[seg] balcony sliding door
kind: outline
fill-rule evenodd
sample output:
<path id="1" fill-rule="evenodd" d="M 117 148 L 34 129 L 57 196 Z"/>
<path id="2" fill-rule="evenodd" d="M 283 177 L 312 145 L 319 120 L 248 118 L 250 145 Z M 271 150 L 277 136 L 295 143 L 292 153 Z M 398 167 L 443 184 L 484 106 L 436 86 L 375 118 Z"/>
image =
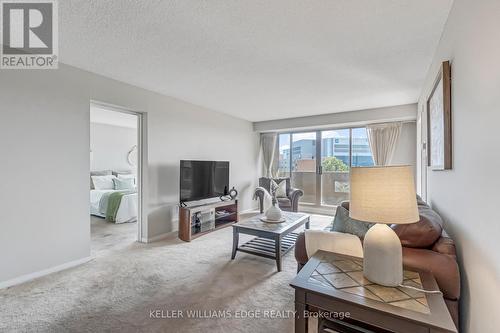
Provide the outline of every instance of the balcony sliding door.
<path id="1" fill-rule="evenodd" d="M 318 195 L 317 190 L 318 181 L 317 164 L 317 132 L 307 132 L 305 133 L 292 133 L 291 148 L 292 153 L 291 158 L 291 165 L 292 175 L 291 177 L 292 187 L 299 188 L 304 191 L 304 195 L 301 200 L 304 203 L 313 204 L 317 204 Z"/>
<path id="2" fill-rule="evenodd" d="M 300 203 L 318 206 L 325 206 L 338 205 L 341 201 L 349 199 L 349 171 L 351 166 L 373 166 L 373 161 L 367 138 L 366 128 L 347 128 L 345 129 L 323 130 L 295 133 L 283 133 L 279 135 L 278 146 L 279 146 L 278 173 L 279 177 L 291 177 L 292 186 L 304 190 L 304 195 Z"/>
<path id="3" fill-rule="evenodd" d="M 349 170 L 351 162 L 351 150 L 350 129 L 342 129 L 338 130 L 321 131 L 322 144 L 321 151 L 321 166 L 320 170 L 321 178 L 321 201 L 320 205 L 337 205 L 342 201 L 347 200 L 349 196 Z"/>
<path id="4" fill-rule="evenodd" d="M 291 166 L 290 154 L 291 140 L 291 133 L 282 133 L 284 134 L 279 134 L 278 139 L 278 151 L 279 153 L 277 170 L 278 168 L 278 177 L 291 177 L 291 172 L 290 174 Z"/>

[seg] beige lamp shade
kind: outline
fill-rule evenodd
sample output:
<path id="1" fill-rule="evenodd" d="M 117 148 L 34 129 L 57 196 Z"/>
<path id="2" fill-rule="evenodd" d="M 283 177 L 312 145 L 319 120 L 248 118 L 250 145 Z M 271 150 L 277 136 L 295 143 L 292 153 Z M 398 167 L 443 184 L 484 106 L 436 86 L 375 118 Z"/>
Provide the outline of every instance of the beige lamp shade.
<path id="1" fill-rule="evenodd" d="M 411 166 L 386 166 L 384 167 L 352 167 L 350 177 L 350 216 L 355 219 L 367 222 L 391 224 L 405 224 L 417 222 L 419 218 L 416 200 L 416 195 L 413 178 L 413 172 Z"/>

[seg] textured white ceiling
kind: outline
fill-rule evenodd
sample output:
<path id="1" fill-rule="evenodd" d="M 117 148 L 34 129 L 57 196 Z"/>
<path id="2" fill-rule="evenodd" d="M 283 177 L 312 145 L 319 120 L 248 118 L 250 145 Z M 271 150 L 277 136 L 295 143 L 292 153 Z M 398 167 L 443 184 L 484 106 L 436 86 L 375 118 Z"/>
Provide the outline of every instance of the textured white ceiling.
<path id="1" fill-rule="evenodd" d="M 64 63 L 252 121 L 258 121 L 412 103 L 416 101 L 453 0 L 244 0 L 238 1 L 220 0 L 202 1 L 184 0 L 168 1 L 106 0 L 67 0 L 59 2 L 60 60 Z"/>

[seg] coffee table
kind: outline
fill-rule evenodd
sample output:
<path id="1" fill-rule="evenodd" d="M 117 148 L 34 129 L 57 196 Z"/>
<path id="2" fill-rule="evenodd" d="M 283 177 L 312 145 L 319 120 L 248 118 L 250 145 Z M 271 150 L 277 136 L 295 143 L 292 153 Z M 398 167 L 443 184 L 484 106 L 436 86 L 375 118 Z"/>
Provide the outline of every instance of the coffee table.
<path id="1" fill-rule="evenodd" d="M 265 214 L 260 214 L 248 219 L 242 221 L 233 225 L 233 246 L 231 259 L 234 259 L 237 251 L 251 254 L 267 258 L 276 260 L 277 270 L 282 271 L 282 256 L 292 248 L 295 244 L 298 234 L 293 231 L 304 225 L 308 230 L 310 221 L 310 215 L 302 213 L 282 212 L 286 222 L 278 223 L 269 223 L 259 220 Z M 257 236 L 257 237 L 239 246 L 239 233 Z"/>

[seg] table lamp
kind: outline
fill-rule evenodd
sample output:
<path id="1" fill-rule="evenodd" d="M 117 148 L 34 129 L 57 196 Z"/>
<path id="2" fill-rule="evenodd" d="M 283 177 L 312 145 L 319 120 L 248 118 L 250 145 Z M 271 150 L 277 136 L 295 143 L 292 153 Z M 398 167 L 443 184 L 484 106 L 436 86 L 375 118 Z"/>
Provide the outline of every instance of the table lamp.
<path id="1" fill-rule="evenodd" d="M 375 283 L 386 286 L 399 286 L 403 280 L 402 249 L 400 239 L 388 224 L 407 224 L 419 221 L 419 215 L 416 202 L 416 196 L 413 179 L 413 172 L 411 166 L 386 166 L 382 167 L 352 167 L 350 175 L 350 218 L 376 224 L 369 229 L 364 238 L 363 247 L 364 257 L 363 261 L 364 267 L 364 276 L 369 280 Z"/>

